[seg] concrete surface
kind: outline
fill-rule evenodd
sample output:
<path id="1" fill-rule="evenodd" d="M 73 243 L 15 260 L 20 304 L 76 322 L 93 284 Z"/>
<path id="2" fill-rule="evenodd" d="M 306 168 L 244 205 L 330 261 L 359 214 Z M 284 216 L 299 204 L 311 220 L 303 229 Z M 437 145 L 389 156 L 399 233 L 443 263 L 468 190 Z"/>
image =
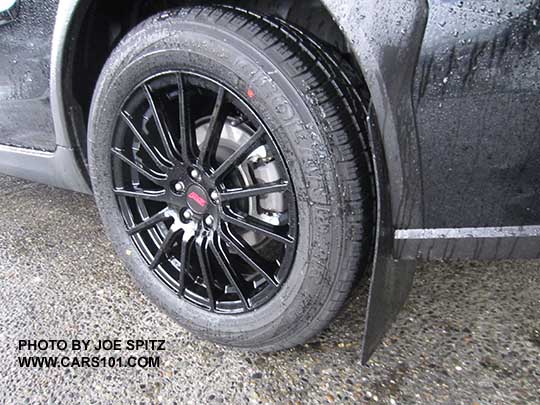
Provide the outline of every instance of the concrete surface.
<path id="1" fill-rule="evenodd" d="M 376 353 L 368 367 L 360 367 L 358 352 L 367 289 L 365 283 L 355 293 L 343 315 L 322 335 L 309 344 L 294 350 L 266 355 L 240 353 L 197 340 L 158 311 L 137 289 L 117 260 L 103 232 L 91 197 L 6 177 L 0 177 L 0 403 L 106 403 L 115 400 L 124 403 L 214 403 L 277 402 L 281 403 L 336 402 L 504 404 L 509 403 L 540 403 L 540 262 L 429 264 L 420 266 L 411 297 L 394 328 Z M 161 355 L 162 366 L 156 369 L 126 368 L 58 368 L 32 369 L 18 367 L 17 339 L 40 339 L 44 338 L 87 339 L 119 338 L 166 339 L 166 352 L 137 352 Z"/>

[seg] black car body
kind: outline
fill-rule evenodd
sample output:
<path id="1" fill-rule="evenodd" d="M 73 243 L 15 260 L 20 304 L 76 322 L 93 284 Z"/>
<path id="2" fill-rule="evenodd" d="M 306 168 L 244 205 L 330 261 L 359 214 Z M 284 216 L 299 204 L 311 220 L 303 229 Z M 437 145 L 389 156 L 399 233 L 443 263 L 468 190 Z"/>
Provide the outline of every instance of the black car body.
<path id="1" fill-rule="evenodd" d="M 364 361 L 370 355 L 409 294 L 416 259 L 497 259 L 540 258 L 540 2 L 449 0 L 330 0 L 293 2 L 285 1 L 217 1 L 291 21 L 347 56 L 369 92 L 367 135 L 376 194 L 376 218 L 372 276 L 364 350 Z M 111 50 L 133 26 L 148 16 L 177 6 L 196 5 L 205 1 L 132 1 L 106 2 L 98 0 L 18 0 L 0 15 L 0 172 L 80 192 L 91 193 L 88 172 L 86 133 L 92 94 L 100 72 Z"/>

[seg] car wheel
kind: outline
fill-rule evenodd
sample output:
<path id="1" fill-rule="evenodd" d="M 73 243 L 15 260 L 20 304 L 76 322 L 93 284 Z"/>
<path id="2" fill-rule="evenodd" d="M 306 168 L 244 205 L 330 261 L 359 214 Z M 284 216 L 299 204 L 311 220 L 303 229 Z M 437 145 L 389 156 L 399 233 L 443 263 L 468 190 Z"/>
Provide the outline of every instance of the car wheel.
<path id="1" fill-rule="evenodd" d="M 132 30 L 113 51 L 102 72 L 94 94 L 89 121 L 89 162 L 93 189 L 104 226 L 120 258 L 145 292 L 183 326 L 206 339 L 233 346 L 266 351 L 286 348 L 302 343 L 325 328 L 346 300 L 357 275 L 366 267 L 372 244 L 372 189 L 367 151 L 363 140 L 365 113 L 349 79 L 327 51 L 308 36 L 285 23 L 229 7 L 192 7 L 176 9 L 148 19 Z"/>

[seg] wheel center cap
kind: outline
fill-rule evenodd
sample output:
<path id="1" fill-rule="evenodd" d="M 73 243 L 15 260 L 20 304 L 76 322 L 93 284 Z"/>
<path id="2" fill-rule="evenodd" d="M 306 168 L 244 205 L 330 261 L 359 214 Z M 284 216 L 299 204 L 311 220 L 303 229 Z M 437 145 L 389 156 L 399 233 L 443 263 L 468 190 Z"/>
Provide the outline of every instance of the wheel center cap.
<path id="1" fill-rule="evenodd" d="M 202 214 L 206 213 L 208 209 L 209 199 L 207 192 L 199 185 L 194 184 L 190 186 L 187 190 L 186 194 L 187 198 L 187 204 L 191 210 L 198 214 Z"/>

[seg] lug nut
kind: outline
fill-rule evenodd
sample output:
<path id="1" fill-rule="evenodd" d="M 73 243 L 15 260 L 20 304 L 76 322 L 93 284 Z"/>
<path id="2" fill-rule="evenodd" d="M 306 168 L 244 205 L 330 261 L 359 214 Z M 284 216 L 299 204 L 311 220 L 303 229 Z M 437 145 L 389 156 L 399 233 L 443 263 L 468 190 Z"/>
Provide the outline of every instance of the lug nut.
<path id="1" fill-rule="evenodd" d="M 188 209 L 184 211 L 182 215 L 183 215 L 184 219 L 189 220 L 191 219 L 193 215 L 191 211 L 191 210 Z"/>
<path id="2" fill-rule="evenodd" d="M 183 192 L 185 190 L 185 186 L 183 182 L 177 182 L 174 186 L 175 191 L 181 193 L 179 192 Z"/>
<path id="3" fill-rule="evenodd" d="M 204 221 L 207 226 L 212 226 L 214 222 L 214 218 L 210 215 L 208 215 L 205 219 Z"/>
<path id="4" fill-rule="evenodd" d="M 198 170 L 196 169 L 192 169 L 190 173 L 190 176 L 194 179 L 196 180 L 199 179 L 200 175 Z"/>
<path id="5" fill-rule="evenodd" d="M 217 201 L 219 197 L 219 195 L 217 191 L 213 190 L 212 192 L 211 190 L 210 197 L 213 201 Z"/>

